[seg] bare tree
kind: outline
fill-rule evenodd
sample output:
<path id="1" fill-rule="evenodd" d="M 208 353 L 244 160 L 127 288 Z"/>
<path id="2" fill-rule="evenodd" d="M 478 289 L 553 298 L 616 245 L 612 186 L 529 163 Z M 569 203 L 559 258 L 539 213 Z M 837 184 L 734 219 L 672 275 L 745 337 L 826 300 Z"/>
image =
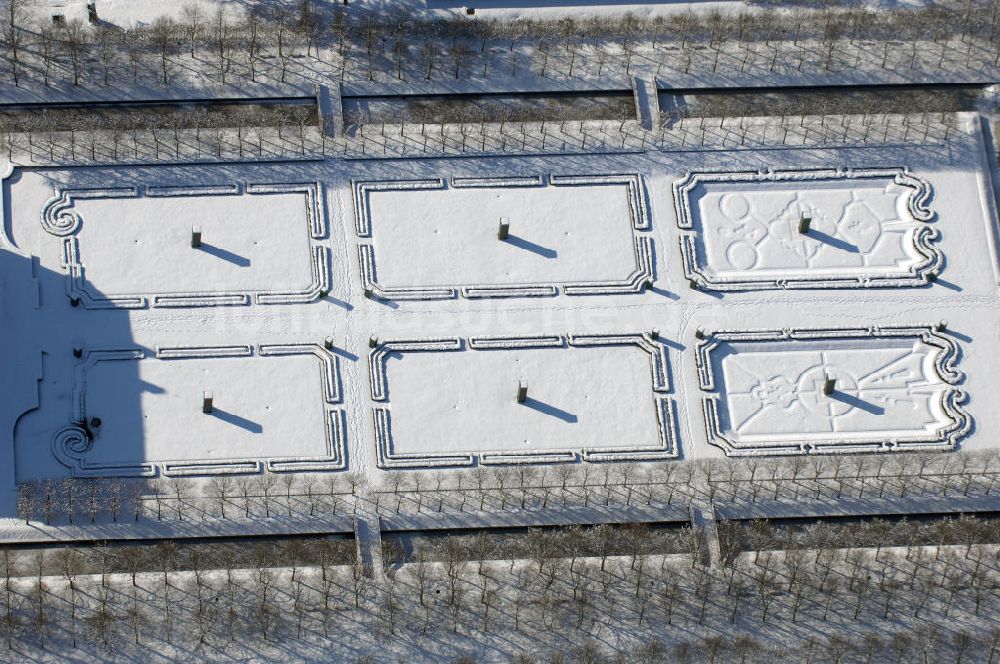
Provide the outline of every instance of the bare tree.
<path id="1" fill-rule="evenodd" d="M 715 664 L 720 652 L 722 651 L 727 642 L 720 636 L 714 635 L 704 637 L 701 641 L 701 650 L 705 653 L 708 664 Z"/>
<path id="2" fill-rule="evenodd" d="M 18 625 L 15 602 L 15 594 L 11 579 L 18 573 L 10 551 L 4 547 L 0 552 L 0 559 L 2 563 L 0 567 L 0 574 L 2 574 L 2 593 L 0 599 L 3 603 L 2 609 L 3 614 L 0 618 L 0 624 L 3 630 L 3 638 L 9 652 L 14 648 L 14 640 Z"/>
<path id="3" fill-rule="evenodd" d="M 66 581 L 69 591 L 70 619 L 70 632 L 72 636 L 73 647 L 76 647 L 77 625 L 77 610 L 79 602 L 77 578 L 83 570 L 83 560 L 76 548 L 65 548 L 57 551 L 53 557 L 53 561 L 60 573 Z"/>
<path id="4" fill-rule="evenodd" d="M 17 484 L 17 508 L 18 516 L 24 520 L 26 525 L 29 524 L 35 507 L 37 491 L 35 483 L 31 482 L 22 482 Z"/>
<path id="5" fill-rule="evenodd" d="M 682 589 L 676 579 L 676 573 L 671 568 L 662 568 L 659 589 L 659 604 L 668 625 L 672 625 L 675 611 L 678 604 L 681 600 L 683 596 Z"/>
<path id="6" fill-rule="evenodd" d="M 266 471 L 256 478 L 256 487 L 260 492 L 265 511 L 265 517 L 271 517 L 271 498 L 274 492 L 277 482 L 274 475 Z"/>
<path id="7" fill-rule="evenodd" d="M 64 513 L 71 524 L 73 523 L 77 511 L 78 491 L 78 480 L 73 477 L 65 477 L 59 484 L 58 498 Z"/>
<path id="8" fill-rule="evenodd" d="M 226 84 L 226 77 L 232 65 L 231 55 L 232 43 L 232 32 L 224 5 L 219 5 L 216 10 L 213 25 L 212 41 L 216 55 L 217 66 L 222 83 Z"/>
<path id="9" fill-rule="evenodd" d="M 364 597 L 368 587 L 368 579 L 366 575 L 364 565 L 359 561 L 356 562 L 350 566 L 353 585 L 354 599 L 354 604 L 355 608 L 361 608 L 361 599 Z"/>
<path id="10" fill-rule="evenodd" d="M 299 481 L 298 475 L 291 473 L 280 476 L 280 482 L 284 490 L 284 495 L 286 504 L 287 514 L 290 518 L 292 516 L 293 508 L 293 494 L 297 489 Z"/>
<path id="11" fill-rule="evenodd" d="M 94 524 L 103 503 L 104 493 L 102 484 L 98 478 L 91 478 L 84 481 L 86 505 L 86 509 L 90 519 L 90 523 Z"/>
<path id="12" fill-rule="evenodd" d="M 589 530 L 588 535 L 594 549 L 600 557 L 601 563 L 600 568 L 602 572 L 605 571 L 608 557 L 611 555 L 617 535 L 613 527 L 606 524 L 598 524 Z"/>
<path id="13" fill-rule="evenodd" d="M 427 38 L 421 46 L 420 57 L 424 64 L 425 74 L 424 79 L 431 80 L 433 74 L 438 52 L 438 47 L 432 38 Z"/>
<path id="14" fill-rule="evenodd" d="M 403 73 L 403 63 L 407 56 L 409 51 L 409 46 L 405 36 L 401 33 L 397 33 L 393 43 L 393 55 L 396 65 L 396 78 L 399 80 L 404 80 Z"/>
<path id="15" fill-rule="evenodd" d="M 27 21 L 24 0 L 7 0 L 4 12 L 5 24 L 4 40 L 6 44 L 11 68 L 11 75 L 15 86 L 20 86 L 20 72 L 22 52 L 25 37 L 24 26 Z"/>
<path id="16" fill-rule="evenodd" d="M 130 576 L 132 588 L 138 588 L 138 584 L 137 575 L 146 569 L 148 559 L 145 547 L 134 545 L 128 545 L 122 547 L 118 553 L 118 560 L 122 570 Z"/>
<path id="17" fill-rule="evenodd" d="M 32 608 L 29 618 L 29 623 L 33 633 L 37 638 L 43 650 L 44 649 L 50 626 L 49 587 L 44 578 L 44 552 L 38 551 L 34 560 L 36 569 L 35 582 L 29 587 L 28 598 Z"/>
<path id="18" fill-rule="evenodd" d="M 110 651 L 111 644 L 114 640 L 114 630 L 117 620 L 110 603 L 111 593 L 107 588 L 101 587 L 94 590 L 96 603 L 86 621 L 89 636 L 94 644 L 101 646 L 106 651 Z"/>
<path id="19" fill-rule="evenodd" d="M 217 508 L 222 519 L 226 519 L 226 507 L 229 501 L 229 498 L 234 488 L 234 481 L 229 475 L 219 475 L 211 478 L 208 484 L 211 492 L 211 496 L 214 501 Z"/>
<path id="20" fill-rule="evenodd" d="M 279 7 L 273 30 L 281 74 L 280 77 L 281 82 L 286 82 L 288 70 L 288 59 L 290 55 L 289 48 L 289 39 L 291 32 L 289 25 L 290 17 L 288 14 L 287 7 Z"/>
<path id="21" fill-rule="evenodd" d="M 202 32 L 203 22 L 205 17 L 200 4 L 196 2 L 189 2 L 184 5 L 181 12 L 182 23 L 189 45 L 191 59 L 195 58 L 195 50 Z"/>
<path id="22" fill-rule="evenodd" d="M 537 52 L 540 53 L 542 58 L 539 70 L 539 76 L 544 78 L 548 69 L 548 64 L 550 59 L 552 47 L 551 42 L 544 38 L 538 43 Z"/>
<path id="23" fill-rule="evenodd" d="M 46 87 L 50 86 L 51 78 L 51 70 L 54 63 L 55 37 L 55 31 L 52 26 L 48 21 L 42 20 L 38 25 L 37 30 L 39 53 L 41 57 L 43 66 L 43 80 Z"/>
<path id="24" fill-rule="evenodd" d="M 331 501 L 330 508 L 332 512 L 336 512 L 340 510 L 340 497 L 342 496 L 343 486 L 341 476 L 334 474 L 327 475 L 324 479 L 325 494 L 330 497 Z"/>
<path id="25" fill-rule="evenodd" d="M 236 488 L 242 504 L 245 518 L 249 518 L 251 513 L 252 503 L 252 499 L 256 485 L 256 477 L 241 477 L 236 480 Z"/>
<path id="26" fill-rule="evenodd" d="M 169 82 L 168 78 L 169 72 L 169 57 L 173 48 L 175 37 L 176 25 L 172 18 L 161 16 L 155 19 L 150 27 L 149 34 L 151 44 L 155 47 L 160 56 L 162 83 L 166 86 Z"/>
<path id="27" fill-rule="evenodd" d="M 184 520 L 184 516 L 188 512 L 189 502 L 193 494 L 193 485 L 190 479 L 182 477 L 178 477 L 170 480 L 168 485 L 172 491 L 174 502 L 174 509 L 176 517 L 180 521 Z"/>
<path id="28" fill-rule="evenodd" d="M 241 593 L 242 589 L 233 573 L 233 565 L 231 559 L 227 559 L 224 564 L 226 573 L 226 584 L 224 590 L 225 601 L 224 610 L 225 626 L 227 643 L 231 643 L 234 639 L 236 635 L 236 628 L 240 618 L 240 612 L 242 597 Z"/>
<path id="29" fill-rule="evenodd" d="M 125 486 L 126 494 L 126 500 L 130 506 L 134 522 L 138 522 L 139 518 L 145 513 L 144 500 L 147 489 L 147 485 L 139 481 L 131 481 Z"/>
<path id="30" fill-rule="evenodd" d="M 143 630 L 150 622 L 149 618 L 143 604 L 139 601 L 137 592 L 134 587 L 130 595 L 131 601 L 125 612 L 125 620 L 132 632 L 135 646 L 140 644 L 140 635 Z"/>
<path id="31" fill-rule="evenodd" d="M 269 640 L 273 634 L 275 623 L 279 616 L 273 601 L 275 580 L 272 570 L 264 566 L 258 565 L 253 578 L 256 588 L 256 594 L 259 599 L 254 606 L 254 617 L 264 639 Z"/>
<path id="32" fill-rule="evenodd" d="M 318 482 L 316 478 L 310 476 L 306 476 L 303 481 L 303 488 L 308 506 L 309 510 L 309 516 L 314 516 L 317 510 L 321 507 L 322 503 L 318 489 Z"/>
<path id="33" fill-rule="evenodd" d="M 8 161 L 13 162 L 14 158 L 14 153 L 16 145 L 15 130 L 15 126 L 13 122 L 4 120 L 0 120 L 0 151 L 5 151 L 7 154 Z"/>
<path id="34" fill-rule="evenodd" d="M 246 34 L 246 46 L 247 62 L 250 74 L 251 81 L 256 83 L 257 72 L 257 68 L 256 64 L 262 47 L 261 22 L 260 9 L 258 3 L 253 3 L 247 15 L 244 27 L 244 31 Z"/>
<path id="35" fill-rule="evenodd" d="M 125 496 L 125 484 L 121 477 L 112 477 L 110 478 L 104 478 L 106 506 L 112 518 L 112 522 L 117 522 L 119 514 L 122 509 Z"/>
<path id="36" fill-rule="evenodd" d="M 156 521 L 163 521 L 163 508 L 167 498 L 167 494 L 170 490 L 170 484 L 167 480 L 160 478 L 150 482 L 150 490 L 153 500 L 156 504 Z"/>
<path id="37" fill-rule="evenodd" d="M 161 624 L 168 642 L 172 639 L 174 621 L 173 612 L 175 605 L 171 598 L 170 588 L 171 586 L 170 577 L 177 564 L 177 546 L 172 540 L 164 540 L 155 545 L 155 553 L 156 559 L 159 563 L 161 575 L 162 601 Z"/>
<path id="38" fill-rule="evenodd" d="M 378 21 L 370 17 L 366 17 L 362 26 L 365 42 L 365 47 L 367 58 L 367 62 L 368 80 L 373 81 L 374 79 L 376 49 L 379 45 L 382 37 L 381 32 L 381 26 Z"/>
<path id="39" fill-rule="evenodd" d="M 63 47 L 69 55 L 74 86 L 80 86 L 83 70 L 84 51 L 89 45 L 89 32 L 80 19 L 74 19 L 67 22 L 62 30 L 61 39 Z"/>
<path id="40" fill-rule="evenodd" d="M 972 634 L 965 628 L 951 634 L 951 642 L 955 655 L 955 664 L 961 664 L 966 653 L 972 644 L 973 640 Z"/>
<path id="41" fill-rule="evenodd" d="M 301 36 L 305 38 L 306 44 L 306 55 L 310 55 L 315 47 L 316 56 L 319 57 L 319 50 L 317 44 L 317 40 L 324 28 L 324 20 L 316 5 L 316 0 L 299 0 L 299 7 L 298 18 L 296 27 Z"/>
<path id="42" fill-rule="evenodd" d="M 129 66 L 133 75 L 133 84 L 137 84 L 139 73 L 143 66 L 143 54 L 142 47 L 133 31 L 125 41 L 126 50 Z"/>
<path id="43" fill-rule="evenodd" d="M 471 50 L 463 43 L 458 43 L 450 49 L 450 54 L 453 62 L 454 70 L 454 78 L 458 80 L 464 67 L 468 64 L 472 54 Z"/>

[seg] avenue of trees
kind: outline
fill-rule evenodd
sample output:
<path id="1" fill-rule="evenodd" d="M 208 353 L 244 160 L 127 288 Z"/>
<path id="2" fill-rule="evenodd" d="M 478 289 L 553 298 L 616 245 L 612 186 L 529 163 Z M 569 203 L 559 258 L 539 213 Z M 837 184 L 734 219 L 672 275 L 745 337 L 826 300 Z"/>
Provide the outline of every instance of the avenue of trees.
<path id="1" fill-rule="evenodd" d="M 24 0 L 2 1 L 0 74 L 16 86 L 168 86 L 208 80 L 218 84 L 309 81 L 324 78 L 349 81 L 429 80 L 534 76 L 600 77 L 629 75 L 637 66 L 663 74 L 760 74 L 872 70 L 995 68 L 1000 58 L 997 5 L 987 0 L 953 0 L 915 8 L 828 7 L 804 9 L 753 7 L 728 16 L 717 12 L 689 12 L 646 20 L 630 15 L 552 21 L 524 20 L 505 22 L 462 15 L 428 20 L 405 10 L 380 14 L 370 9 L 300 0 L 293 2 L 248 2 L 244 11 L 207 10 L 196 4 L 186 4 L 177 19 L 163 17 L 141 27 L 123 28 L 99 17 L 92 24 L 30 13 Z"/>
<path id="2" fill-rule="evenodd" d="M 51 549 L 0 549 L 0 652 L 10 660 L 42 653 L 92 653 L 101 658 L 196 655 L 206 661 L 250 657 L 307 657 L 316 651 L 344 662 L 421 661 L 473 663 L 483 657 L 520 664 L 584 662 L 792 662 L 984 662 L 1000 662 L 1000 631 L 994 619 L 1000 606 L 998 544 L 859 546 L 887 528 L 875 520 L 860 528 L 814 524 L 807 534 L 782 539 L 766 521 L 741 525 L 751 533 L 742 550 L 731 550 L 724 561 L 705 566 L 697 553 L 704 534 L 690 528 L 662 532 L 640 524 L 527 530 L 512 550 L 508 537 L 489 533 L 442 538 L 377 570 L 367 570 L 350 556 L 350 540 L 297 539 L 248 546 L 241 556 L 226 555 L 222 545 L 203 545 L 196 555 L 170 542 L 141 546 L 105 545 Z M 962 533 L 997 531 L 990 521 L 965 517 L 936 527 Z M 417 642 L 419 655 L 404 655 Z"/>
<path id="3" fill-rule="evenodd" d="M 607 510 L 628 507 L 685 507 L 692 502 L 722 506 L 800 507 L 849 500 L 882 503 L 939 498 L 966 500 L 989 498 L 1000 492 L 1000 467 L 997 450 L 981 453 L 823 456 L 764 459 L 727 459 L 650 464 L 503 466 L 441 472 L 417 471 L 390 473 L 382 484 L 371 487 L 359 473 L 318 475 L 276 474 L 213 477 L 209 479 L 167 478 L 132 480 L 117 478 L 63 478 L 20 483 L 18 513 L 26 522 L 50 525 L 131 522 L 210 522 L 225 520 L 306 518 L 327 515 L 354 515 L 367 511 L 383 515 L 421 515 L 577 508 Z"/>
<path id="4" fill-rule="evenodd" d="M 732 17 L 710 12 L 644 20 L 629 15 L 590 20 L 500 22 L 464 16 L 429 20 L 312 2 L 249 3 L 243 12 L 186 5 L 177 19 L 161 18 L 149 25 L 123 29 L 99 18 L 93 25 L 31 14 L 23 0 L 0 1 L 0 78 L 35 95 L 40 88 L 126 91 L 156 96 L 156 89 L 170 89 L 171 95 L 259 83 L 334 84 L 339 81 L 425 83 L 476 80 L 490 89 L 522 90 L 522 78 L 565 77 L 587 81 L 618 80 L 624 90 L 631 86 L 629 75 L 640 72 L 677 83 L 677 77 L 690 77 L 700 85 L 714 75 L 750 83 L 779 76 L 814 80 L 840 72 L 871 71 L 875 79 L 895 80 L 902 71 L 924 78 L 964 71 L 970 80 L 994 81 L 1000 58 L 997 3 L 958 0 L 923 8 L 874 11 L 837 6 L 796 10 L 754 7 Z M 104 114 L 32 112 L 0 116 L 0 150 L 17 163 L 50 164 L 343 156 L 417 156 L 427 154 L 485 154 L 660 149 L 710 149 L 780 145 L 825 146 L 890 143 L 940 145 L 954 129 L 953 108 L 929 92 L 914 92 L 915 98 L 896 102 L 879 94 L 862 97 L 801 96 L 794 103 L 766 101 L 768 118 L 761 118 L 760 100 L 724 99 L 666 109 L 644 129 L 627 99 L 581 109 L 558 101 L 492 104 L 445 101 L 411 105 L 393 115 L 349 110 L 344 118 L 346 134 L 333 138 L 319 128 L 316 107 L 249 106 L 217 112 L 117 108 Z"/>

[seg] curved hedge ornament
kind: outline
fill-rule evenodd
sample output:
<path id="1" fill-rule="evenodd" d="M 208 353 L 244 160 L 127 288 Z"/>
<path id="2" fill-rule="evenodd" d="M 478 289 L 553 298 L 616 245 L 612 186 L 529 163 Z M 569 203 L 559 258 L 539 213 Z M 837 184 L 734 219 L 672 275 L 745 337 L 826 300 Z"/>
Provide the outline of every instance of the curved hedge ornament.
<path id="1" fill-rule="evenodd" d="M 915 287 L 927 285 L 940 270 L 945 259 L 936 244 L 940 233 L 930 224 L 935 215 L 928 205 L 933 192 L 929 182 L 902 168 L 743 172 L 695 172 L 672 184 L 678 225 L 683 232 L 680 243 L 684 272 L 694 288 L 719 291 L 746 291 L 770 289 L 801 289 Z"/>
<path id="2" fill-rule="evenodd" d="M 963 405 L 967 394 L 957 387 L 964 377 L 955 367 L 960 350 L 955 342 L 930 326 L 845 329 L 723 330 L 704 335 L 695 348 L 700 387 L 707 394 L 703 400 L 703 414 L 709 443 L 723 449 L 728 456 L 937 450 L 951 450 L 971 430 L 972 420 Z"/>

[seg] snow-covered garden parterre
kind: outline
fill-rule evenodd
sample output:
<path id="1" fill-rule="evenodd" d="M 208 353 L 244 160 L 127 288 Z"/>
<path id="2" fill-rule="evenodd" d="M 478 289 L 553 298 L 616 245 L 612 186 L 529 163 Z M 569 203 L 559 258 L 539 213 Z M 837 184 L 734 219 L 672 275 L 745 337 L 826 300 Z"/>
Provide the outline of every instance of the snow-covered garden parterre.
<path id="1" fill-rule="evenodd" d="M 719 152 L 707 170 L 703 152 L 340 162 L 11 169 L 3 181 L 3 285 L 8 298 L 3 422 L 14 444 L 6 449 L 18 480 L 65 475 L 357 471 L 375 480 L 407 469 L 520 463 L 638 461 L 652 463 L 727 455 L 841 453 L 986 447 L 1000 438 L 1000 417 L 983 401 L 1000 366 L 989 312 L 998 304 L 996 218 L 978 123 L 965 115 L 965 128 L 942 149 L 913 147 Z"/>

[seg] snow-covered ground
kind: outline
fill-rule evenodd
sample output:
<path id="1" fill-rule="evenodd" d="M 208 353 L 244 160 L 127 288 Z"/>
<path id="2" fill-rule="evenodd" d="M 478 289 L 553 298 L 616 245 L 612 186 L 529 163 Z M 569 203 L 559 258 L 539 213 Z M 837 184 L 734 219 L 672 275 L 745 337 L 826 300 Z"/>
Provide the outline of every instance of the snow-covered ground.
<path id="1" fill-rule="evenodd" d="M 662 2 L 610 2 L 594 0 L 485 0 L 468 3 L 461 0 L 354 0 L 346 9 L 339 0 L 319 0 L 315 5 L 330 12 L 338 7 L 356 14 L 371 13 L 377 15 L 401 12 L 417 17 L 447 17 L 451 15 L 467 16 L 465 7 L 473 7 L 478 18 L 513 19 L 527 17 L 538 19 L 557 19 L 568 15 L 575 18 L 610 16 L 630 13 L 637 16 L 650 17 L 682 12 L 693 6 L 706 10 L 713 9 L 728 11 L 747 8 L 746 3 L 732 0 L 714 0 L 692 3 Z M 212 16 L 220 7 L 232 17 L 246 14 L 248 4 L 240 0 L 190 0 L 186 2 L 170 2 L 163 0 L 96 0 L 97 13 L 100 19 L 123 27 L 148 24 L 165 15 L 181 20 L 186 7 L 198 6 L 205 16 Z M 42 18 L 61 13 L 67 20 L 78 19 L 86 22 L 88 15 L 88 0 L 29 0 L 32 13 Z M 903 4 L 922 5 L 912 0 Z M 264 5 L 261 10 L 265 13 L 270 9 Z"/>
<path id="2" fill-rule="evenodd" d="M 944 146 L 762 151 L 687 152 L 411 160 L 13 169 L 3 182 L 2 325 L 4 394 L 0 409 L 8 490 L 16 479 L 114 473 L 208 474 L 257 469 L 359 471 L 378 483 L 402 467 L 559 460 L 595 464 L 618 458 L 700 458 L 749 453 L 830 453 L 877 449 L 986 449 L 1000 440 L 1000 418 L 991 402 L 998 358 L 996 221 L 979 121 L 966 115 L 963 129 Z M 714 244 L 724 235 L 751 248 L 737 250 Z M 711 285 L 716 276 L 740 287 L 722 292 Z M 743 200 L 720 196 L 736 180 Z M 190 247 L 192 226 L 202 230 L 202 247 Z M 496 237 L 502 218 L 511 223 L 507 240 Z M 201 412 L 206 391 L 213 396 L 213 413 Z M 520 383 L 527 385 L 525 404 L 515 398 Z"/>
<path id="3" fill-rule="evenodd" d="M 85 455 L 72 444 L 87 444 L 75 426 L 53 440 L 53 453 L 79 476 L 115 474 L 117 470 L 151 475 L 157 470 L 170 474 L 257 471 L 261 461 L 267 461 L 270 470 L 291 470 L 301 466 L 338 469 L 342 451 L 340 411 L 325 408 L 339 396 L 325 387 L 336 384 L 335 363 L 315 362 L 319 347 L 307 345 L 287 346 L 263 345 L 256 350 L 245 347 L 158 348 L 154 358 L 131 350 L 90 350 L 75 374 L 74 403 L 81 406 L 73 421 L 87 421 L 94 441 Z M 202 412 L 206 392 L 212 396 L 211 413 Z"/>
<path id="4" fill-rule="evenodd" d="M 143 293 L 196 293 L 200 291 L 255 291 L 308 288 L 311 279 L 310 230 L 302 193 L 267 195 L 224 195 L 202 194 L 196 189 L 182 193 L 172 191 L 135 196 L 135 189 L 107 191 L 109 198 L 72 201 L 72 209 L 82 221 L 77 237 L 79 261 L 86 266 L 86 280 L 93 289 L 109 297 Z M 200 245 L 195 251 L 191 246 L 192 228 L 200 233 Z M 102 260 L 100 256 L 114 256 L 114 261 Z M 87 255 L 95 250 L 94 260 Z"/>
<path id="5" fill-rule="evenodd" d="M 357 184 L 360 190 L 375 189 L 360 197 L 357 204 L 366 207 L 362 232 L 372 236 L 374 260 L 382 288 L 494 286 L 501 289 L 516 286 L 628 280 L 637 267 L 634 230 L 646 230 L 644 192 L 633 193 L 635 178 L 616 178 L 606 184 L 565 184 L 558 178 L 546 187 L 540 178 L 518 179 L 490 178 L 472 181 L 453 180 L 447 189 L 441 181 Z M 501 241 L 498 236 L 502 223 L 507 226 L 507 236 Z M 422 189 L 387 189 L 417 185 Z"/>
<path id="6" fill-rule="evenodd" d="M 782 284 L 786 287 L 882 285 L 887 286 L 924 285 L 927 273 L 939 268 L 940 254 L 932 244 L 936 234 L 929 222 L 934 216 L 925 204 L 931 193 L 929 183 L 898 168 L 854 171 L 825 171 L 696 175 L 675 185 L 675 198 L 682 224 L 695 232 L 685 240 L 685 258 L 690 271 L 714 289 L 757 289 Z"/>
<path id="7" fill-rule="evenodd" d="M 671 403 L 656 392 L 667 390 L 660 346 L 641 336 L 614 339 L 574 336 L 567 340 L 556 335 L 532 339 L 523 337 L 458 339 L 435 343 L 437 352 L 411 344 L 413 356 L 397 351 L 388 353 L 403 361 L 386 359 L 383 378 L 387 407 L 378 409 L 377 435 L 383 466 L 471 465 L 474 460 L 470 453 L 478 453 L 480 463 L 575 460 L 580 449 L 587 460 L 673 457 L 675 447 Z M 524 388 L 524 402 L 517 400 L 517 391 Z"/>

